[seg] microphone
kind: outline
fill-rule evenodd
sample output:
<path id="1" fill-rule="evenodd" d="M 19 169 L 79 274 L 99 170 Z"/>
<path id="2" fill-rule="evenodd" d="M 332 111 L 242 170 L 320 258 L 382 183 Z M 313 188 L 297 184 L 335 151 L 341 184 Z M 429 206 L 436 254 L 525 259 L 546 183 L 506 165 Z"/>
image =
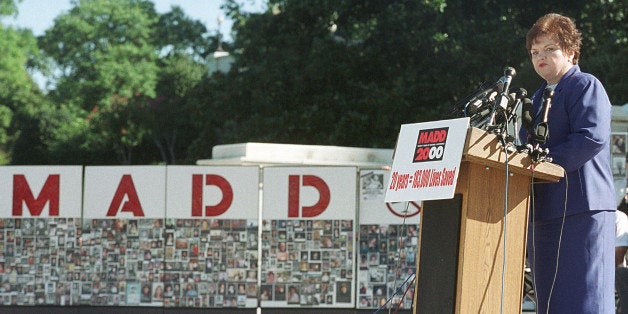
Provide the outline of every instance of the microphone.
<path id="1" fill-rule="evenodd" d="M 508 120 L 507 117 L 505 119 L 502 115 L 508 110 L 509 104 L 512 101 L 509 96 L 508 92 L 512 78 L 516 73 L 515 69 L 511 67 L 507 67 L 504 71 L 504 75 L 498 80 L 497 85 L 497 91 L 495 92 L 496 96 L 494 100 L 492 100 L 493 103 L 490 116 L 489 125 L 493 126 L 502 124 Z"/>
<path id="2" fill-rule="evenodd" d="M 507 67 L 504 71 L 504 76 L 498 81 L 498 85 L 502 94 L 507 94 L 509 90 L 512 79 L 516 74 L 516 70 L 515 69 L 511 67 Z"/>
<path id="3" fill-rule="evenodd" d="M 527 96 L 527 91 L 523 88 L 518 88 L 516 92 L 511 92 L 508 97 L 508 101 L 509 101 L 507 109 L 507 113 L 510 115 L 514 113 L 522 103 L 523 99 Z"/>
<path id="4" fill-rule="evenodd" d="M 511 67 L 507 67 L 504 71 L 504 75 L 498 80 L 497 85 L 497 91 L 499 99 L 496 103 L 502 108 L 506 109 L 507 105 L 509 88 L 513 77 L 516 73 L 515 69 Z"/>
<path id="5" fill-rule="evenodd" d="M 522 99 L 522 110 L 521 114 L 522 126 L 530 135 L 532 133 L 534 128 L 533 105 L 532 100 L 526 97 Z"/>
<path id="6" fill-rule="evenodd" d="M 554 91 L 553 89 L 548 87 L 544 91 L 544 96 L 543 94 L 544 100 L 544 109 L 543 118 L 542 122 L 543 122 L 547 123 L 549 110 L 551 107 L 551 97 L 552 99 L 554 95 Z"/>
<path id="7" fill-rule="evenodd" d="M 481 111 L 482 105 L 483 107 L 483 102 L 481 99 L 475 98 L 466 105 L 464 109 L 465 109 L 465 113 L 468 115 L 473 115 Z"/>
<path id="8" fill-rule="evenodd" d="M 547 141 L 549 133 L 548 126 L 548 114 L 551 107 L 551 99 L 554 94 L 554 90 L 548 87 L 544 91 L 543 98 L 544 96 L 543 109 L 543 114 L 541 122 L 537 125 L 534 136 L 534 140 L 538 145 L 543 144 Z"/>
<path id="9" fill-rule="evenodd" d="M 489 93 L 494 90 L 495 86 L 494 84 L 484 83 L 479 87 L 470 95 L 464 98 L 456 107 L 462 108 L 466 116 L 470 116 L 475 114 L 481 110 L 484 104 L 486 98 Z"/>

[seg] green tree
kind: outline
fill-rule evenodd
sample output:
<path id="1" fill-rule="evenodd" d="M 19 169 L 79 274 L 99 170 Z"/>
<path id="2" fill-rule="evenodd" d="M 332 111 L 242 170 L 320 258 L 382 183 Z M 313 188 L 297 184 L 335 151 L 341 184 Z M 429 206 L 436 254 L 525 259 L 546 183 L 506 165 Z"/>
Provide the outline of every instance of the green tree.
<path id="1" fill-rule="evenodd" d="M 206 72 L 205 64 L 201 63 L 209 48 L 205 38 L 207 31 L 203 24 L 184 15 L 180 7 L 174 6 L 171 11 L 162 15 L 157 15 L 151 2 L 146 0 L 125 1 L 82 0 L 73 2 L 74 6 L 68 13 L 58 17 L 53 27 L 40 38 L 40 44 L 61 74 L 56 79 L 56 88 L 50 94 L 54 102 L 65 105 L 64 125 L 59 125 L 57 129 L 73 129 L 79 132 L 69 132 L 76 137 L 69 139 L 61 133 L 52 132 L 49 148 L 64 149 L 67 142 L 79 144 L 80 152 L 73 155 L 88 164 L 113 163 L 177 163 L 179 158 L 186 160 L 185 152 L 194 135 L 190 117 L 186 113 L 186 95 L 203 76 Z M 64 154 L 54 151 L 50 154 L 58 157 Z M 56 137 L 60 142 L 53 146 Z"/>
<path id="2" fill-rule="evenodd" d="M 168 164 L 185 163 L 195 162 L 188 159 L 187 151 L 188 147 L 198 134 L 194 122 L 197 118 L 190 114 L 189 96 L 206 76 L 207 70 L 206 59 L 210 52 L 216 39 L 210 37 L 206 28 L 201 22 L 190 18 L 177 6 L 173 6 L 170 11 L 160 16 L 155 29 L 156 34 L 154 43 L 160 52 L 158 81 L 156 89 L 158 96 L 150 101 L 146 114 L 148 134 L 158 153 L 161 162 Z"/>
<path id="3" fill-rule="evenodd" d="M 480 66 L 480 60 L 472 64 L 455 61 L 465 59 L 461 44 L 452 38 L 447 28 L 456 17 L 445 17 L 445 1 L 414 2 L 400 1 L 320 1 L 271 1 L 268 12 L 247 15 L 237 11 L 239 7 L 233 3 L 228 8 L 235 21 L 236 39 L 233 45 L 242 51 L 233 71 L 210 92 L 201 96 L 213 100 L 207 109 L 198 111 L 210 113 L 202 119 L 208 126 L 218 126 L 214 133 L 219 142 L 258 141 L 359 146 L 389 147 L 393 144 L 399 124 L 436 119 L 451 106 L 451 101 L 469 81 L 479 84 L 487 74 L 486 63 L 479 79 L 476 71 L 468 71 Z M 506 60 L 494 60 L 492 77 L 499 76 Z M 467 87 L 465 92 L 470 92 L 473 88 Z"/>
<path id="4" fill-rule="evenodd" d="M 13 0 L 0 0 L 0 16 L 6 16 L 15 15 L 17 12 L 17 3 Z M 20 1 L 22 0 L 17 0 Z"/>
<path id="5" fill-rule="evenodd" d="M 181 8 L 177 6 L 173 6 L 170 11 L 160 16 L 157 24 L 155 28 L 155 45 L 160 49 L 162 54 L 170 55 L 183 54 L 190 55 L 195 61 L 203 61 L 209 54 L 207 42 L 210 40 L 204 35 L 207 34 L 207 29 L 200 21 L 192 19 L 185 15 Z"/>
<path id="6" fill-rule="evenodd" d="M 512 66 L 518 71 L 512 87 L 523 87 L 532 92 L 541 82 L 531 66 L 524 44 L 526 31 L 538 17 L 548 12 L 559 12 L 575 18 L 585 37 L 581 66 L 601 79 L 615 105 L 626 101 L 625 69 L 627 44 L 624 4 L 616 1 L 547 1 L 531 7 L 527 1 L 461 0 L 406 1 L 402 0 L 269 0 L 266 12 L 245 13 L 237 0 L 225 0 L 224 11 L 234 21 L 233 42 L 225 44 L 236 60 L 230 72 L 206 76 L 206 60 L 217 47 L 218 37 L 210 35 L 201 23 L 189 18 L 177 7 L 160 17 L 149 0 L 76 0 L 71 11 L 57 18 L 54 26 L 38 41 L 55 74 L 55 89 L 48 94 L 52 106 L 40 101 L 30 80 L 0 88 L 0 141 L 17 161 L 98 164 L 125 163 L 190 163 L 199 158 L 208 158 L 215 144 L 254 141 L 373 147 L 392 147 L 400 124 L 449 118 L 453 105 L 484 82 L 495 82 L 503 73 L 504 66 Z M 0 64 L 8 69 L 6 82 L 19 82 L 24 65 L 46 66 L 26 37 L 15 32 L 0 39 L 7 57 Z M 11 45 L 22 47 L 22 54 L 15 54 Z M 0 12 L 15 12 L 5 5 Z M 1 0 L 0 5 L 15 2 Z"/>
<path id="7" fill-rule="evenodd" d="M 150 100 L 146 113 L 147 128 L 150 138 L 157 148 L 161 161 L 167 164 L 176 164 L 187 159 L 186 150 L 197 134 L 194 122 L 196 118 L 189 110 L 188 97 L 194 90 L 201 80 L 206 77 L 207 70 L 205 65 L 196 62 L 189 56 L 178 54 L 163 59 L 157 89 L 160 94 L 157 98 Z"/>
<path id="8" fill-rule="evenodd" d="M 75 104 L 88 111 L 96 105 L 105 105 L 114 94 L 129 97 L 139 94 L 155 97 L 155 89 L 157 73 L 155 47 L 152 43 L 154 25 L 158 20 L 152 2 L 145 0 L 80 0 L 73 2 L 75 6 L 67 13 L 56 18 L 53 27 L 45 32 L 39 42 L 40 46 L 50 58 L 54 59 L 61 73 L 57 80 L 57 87 L 54 92 L 59 101 Z"/>
<path id="9" fill-rule="evenodd" d="M 623 5 L 616 2 L 551 1 L 532 6 L 527 2 L 518 0 L 503 2 L 489 0 L 379 1 L 373 0 L 313 1 L 269 0 L 267 12 L 252 14 L 244 12 L 237 1 L 229 0 L 224 7 L 234 24 L 234 49 L 241 52 L 231 72 L 226 75 L 215 75 L 205 88 L 199 91 L 196 112 L 201 116 L 200 135 L 193 147 L 194 151 L 203 152 L 202 148 L 222 143 L 256 141 L 377 147 L 393 147 L 399 124 L 450 118 L 453 105 L 485 82 L 495 82 L 502 76 L 505 66 L 514 67 L 518 73 L 513 82 L 513 87 L 525 87 L 531 94 L 541 82 L 531 66 L 525 46 L 525 33 L 538 17 L 549 12 L 560 12 L 581 21 L 586 44 L 583 50 L 626 51 Z M 626 99 L 622 75 L 623 67 L 613 67 L 625 63 L 625 54 L 609 54 L 582 58 L 583 68 L 600 77 L 612 96 L 618 91 L 619 98 Z M 603 30 L 613 30 L 609 37 Z M 583 27 L 587 22 L 596 27 Z M 609 81 L 612 76 L 617 83 Z"/>
<path id="10" fill-rule="evenodd" d="M 27 71 L 28 65 L 39 56 L 36 40 L 31 31 L 0 25 L 0 68 L 0 164 L 5 164 L 12 160 L 16 160 L 15 147 L 20 141 L 26 138 L 30 138 L 30 156 L 44 157 L 39 149 L 40 145 L 36 132 L 33 133 L 31 117 L 39 107 L 45 106 L 42 95 Z M 15 15 L 17 11 L 16 2 L 9 0 L 1 0 L 0 5 L 0 15 Z"/>
<path id="11" fill-rule="evenodd" d="M 39 41 L 41 47 L 61 73 L 56 79 L 56 88 L 49 94 L 56 104 L 65 104 L 69 108 L 68 112 L 76 114 L 75 118 L 66 120 L 70 125 L 61 128 L 84 127 L 88 133 L 85 137 L 78 132 L 71 133 L 79 137 L 72 140 L 85 140 L 79 147 L 84 150 L 83 157 L 86 163 L 113 163 L 113 160 L 102 160 L 97 156 L 109 156 L 112 151 L 120 163 L 132 163 L 134 149 L 141 144 L 148 130 L 141 128 L 145 125 L 142 115 L 136 114 L 144 110 L 147 99 L 156 95 L 155 91 L 158 73 L 157 50 L 154 44 L 154 28 L 158 19 L 153 3 L 146 0 L 82 0 L 73 2 L 74 6 L 69 12 L 56 18 L 53 27 L 45 32 Z M 75 121 L 85 120 L 89 122 L 87 126 Z M 67 138 L 62 135 L 59 140 Z"/>
<path id="12" fill-rule="evenodd" d="M 583 32 L 584 41 L 582 51 L 582 69 L 592 73 L 602 81 L 608 93 L 613 105 L 622 105 L 628 103 L 628 79 L 625 74 L 625 70 L 628 66 L 628 32 L 625 2 L 619 1 L 598 0 L 588 2 L 576 21 Z"/>

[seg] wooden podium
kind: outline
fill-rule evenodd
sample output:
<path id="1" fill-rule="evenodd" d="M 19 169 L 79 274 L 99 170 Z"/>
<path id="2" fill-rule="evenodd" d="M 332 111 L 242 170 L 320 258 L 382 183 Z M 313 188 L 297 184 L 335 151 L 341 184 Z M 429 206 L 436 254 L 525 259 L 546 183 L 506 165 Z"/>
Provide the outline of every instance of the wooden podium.
<path id="1" fill-rule="evenodd" d="M 442 313 L 504 313 L 521 313 L 528 218 L 530 181 L 532 176 L 536 182 L 557 182 L 563 175 L 563 168 L 551 163 L 539 163 L 531 170 L 531 160 L 527 154 L 515 153 L 508 154 L 508 186 L 506 186 L 506 155 L 495 136 L 479 129 L 471 127 L 468 132 L 462 158 L 454 199 L 424 201 L 421 215 L 413 313 L 427 314 Z M 506 216 L 504 212 L 506 192 L 508 195 Z M 504 251 L 504 236 L 506 237 L 506 250 Z M 504 252 L 506 256 L 504 269 Z"/>

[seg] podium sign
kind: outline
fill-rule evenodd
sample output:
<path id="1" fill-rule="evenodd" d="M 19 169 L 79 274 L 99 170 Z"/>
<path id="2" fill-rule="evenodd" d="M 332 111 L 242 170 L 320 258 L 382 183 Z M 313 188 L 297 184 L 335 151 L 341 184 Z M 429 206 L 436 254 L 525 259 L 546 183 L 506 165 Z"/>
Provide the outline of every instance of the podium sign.
<path id="1" fill-rule="evenodd" d="M 464 146 L 469 126 L 469 118 L 454 119 L 402 125 L 400 131 L 394 156 L 392 168 L 386 189 L 385 202 L 394 202 L 441 199 L 451 199 L 454 195 Z"/>
<path id="2" fill-rule="evenodd" d="M 558 182 L 562 176 L 564 170 L 559 166 L 549 163 L 534 164 L 530 157 L 524 153 L 505 151 L 497 135 L 472 127 L 467 129 L 467 135 L 459 167 L 454 197 L 447 199 L 431 200 L 422 202 L 418 244 L 416 285 L 413 314 L 434 313 L 521 313 L 523 290 L 524 267 L 531 177 L 537 182 Z"/>

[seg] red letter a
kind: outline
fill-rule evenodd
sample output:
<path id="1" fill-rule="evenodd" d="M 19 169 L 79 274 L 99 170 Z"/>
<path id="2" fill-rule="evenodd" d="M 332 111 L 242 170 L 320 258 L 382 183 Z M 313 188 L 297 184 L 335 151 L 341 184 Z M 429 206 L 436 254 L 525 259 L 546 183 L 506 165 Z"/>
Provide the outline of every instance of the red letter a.
<path id="1" fill-rule="evenodd" d="M 111 217 L 116 215 L 119 208 L 121 212 L 125 212 L 124 211 L 133 213 L 135 217 L 136 216 L 143 217 L 144 215 L 131 175 L 123 175 L 117 190 L 116 191 L 106 216 Z M 125 194 L 129 199 L 122 204 L 121 204 L 124 199 Z"/>

